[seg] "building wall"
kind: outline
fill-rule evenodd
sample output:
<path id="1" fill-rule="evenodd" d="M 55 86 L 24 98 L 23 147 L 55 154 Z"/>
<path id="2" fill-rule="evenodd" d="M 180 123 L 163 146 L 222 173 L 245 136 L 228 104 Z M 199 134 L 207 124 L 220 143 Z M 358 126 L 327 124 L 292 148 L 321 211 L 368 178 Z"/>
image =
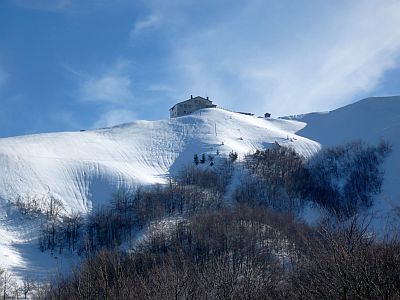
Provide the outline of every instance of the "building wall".
<path id="1" fill-rule="evenodd" d="M 170 110 L 170 116 L 171 118 L 189 115 L 198 110 L 204 108 L 215 107 L 210 100 L 207 100 L 199 97 L 195 97 L 197 98 L 190 99 L 186 101 L 179 103 L 176 104 L 173 109 Z"/>
<path id="2" fill-rule="evenodd" d="M 170 118 L 171 118 L 177 117 L 177 107 L 176 105 L 172 108 L 174 109 L 170 109 Z"/>

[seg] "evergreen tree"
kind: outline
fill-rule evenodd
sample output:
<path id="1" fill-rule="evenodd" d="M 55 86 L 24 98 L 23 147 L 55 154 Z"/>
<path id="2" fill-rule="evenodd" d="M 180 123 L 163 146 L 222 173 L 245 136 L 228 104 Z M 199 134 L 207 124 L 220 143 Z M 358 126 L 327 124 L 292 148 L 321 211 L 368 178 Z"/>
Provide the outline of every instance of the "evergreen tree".
<path id="1" fill-rule="evenodd" d="M 197 166 L 199 163 L 198 155 L 196 154 L 194 154 L 194 162 Z"/>
<path id="2" fill-rule="evenodd" d="M 202 164 L 204 164 L 206 160 L 205 155 L 203 152 L 200 162 Z"/>
<path id="3" fill-rule="evenodd" d="M 235 152 L 232 150 L 229 154 L 229 158 L 233 163 L 238 157 L 238 156 L 237 152 Z"/>

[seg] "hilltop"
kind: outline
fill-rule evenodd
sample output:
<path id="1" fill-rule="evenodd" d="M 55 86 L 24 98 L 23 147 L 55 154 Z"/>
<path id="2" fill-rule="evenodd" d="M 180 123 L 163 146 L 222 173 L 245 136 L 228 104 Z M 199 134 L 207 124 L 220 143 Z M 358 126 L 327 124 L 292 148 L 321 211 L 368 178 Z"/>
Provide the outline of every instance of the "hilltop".
<path id="1" fill-rule="evenodd" d="M 193 154 L 226 155 L 233 151 L 239 153 L 239 160 L 258 149 L 266 149 L 277 143 L 282 146 L 290 147 L 307 159 L 312 157 L 324 147 L 337 145 L 357 139 L 361 139 L 368 143 L 377 143 L 382 137 L 392 145 L 392 154 L 385 160 L 384 168 L 385 174 L 382 193 L 377 197 L 374 209 L 386 216 L 397 217 L 394 213 L 399 207 L 400 188 L 400 145 L 398 139 L 400 128 L 400 97 L 369 98 L 333 111 L 324 113 L 314 113 L 277 119 L 244 115 L 216 108 L 202 109 L 191 115 L 167 120 L 151 121 L 137 121 L 113 127 L 79 132 L 66 132 L 39 134 L 0 139 L 0 165 L 2 172 L 0 176 L 0 232 L 2 236 L 0 243 L 0 264 L 19 278 L 26 275 L 43 276 L 67 265 L 76 258 L 62 259 L 63 263 L 48 252 L 40 253 L 37 242 L 40 219 L 34 220 L 21 216 L 10 210 L 9 202 L 37 199 L 44 205 L 53 197 L 61 201 L 64 214 L 79 213 L 85 214 L 109 202 L 113 194 L 120 189 L 131 189 L 136 186 L 167 182 L 169 176 L 178 174 L 183 166 L 193 163 Z"/>
<path id="2" fill-rule="evenodd" d="M 24 198 L 28 196 L 46 200 L 51 195 L 61 200 L 67 212 L 87 212 L 95 206 L 109 200 L 112 193 L 121 188 L 143 184 L 163 183 L 169 174 L 178 172 L 183 165 L 192 162 L 194 153 L 226 154 L 233 150 L 242 156 L 258 149 L 262 149 L 275 142 L 292 147 L 307 158 L 319 150 L 319 144 L 309 139 L 294 134 L 307 124 L 301 122 L 286 120 L 257 118 L 214 108 L 200 110 L 194 115 L 167 120 L 155 121 L 138 121 L 110 128 L 81 132 L 67 132 L 40 134 L 0 139 L 0 164 L 3 172 L 0 176 L 0 198 L 4 200 L 13 200 L 19 197 Z"/>

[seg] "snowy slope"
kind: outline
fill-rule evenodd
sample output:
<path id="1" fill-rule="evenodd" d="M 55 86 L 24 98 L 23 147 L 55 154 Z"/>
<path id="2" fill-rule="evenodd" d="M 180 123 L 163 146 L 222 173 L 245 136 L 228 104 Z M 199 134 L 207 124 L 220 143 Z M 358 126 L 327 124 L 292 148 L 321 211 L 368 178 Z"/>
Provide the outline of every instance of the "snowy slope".
<path id="1" fill-rule="evenodd" d="M 238 114 L 219 109 L 204 109 L 193 115 L 174 119 L 157 121 L 139 121 L 110 128 L 81 132 L 67 132 L 42 134 L 0 139 L 0 253 L 0 264 L 16 276 L 23 277 L 27 272 L 35 277 L 43 276 L 69 263 L 64 260 L 51 258 L 50 253 L 40 253 L 37 246 L 39 220 L 30 220 L 10 211 L 7 201 L 22 197 L 35 197 L 45 202 L 51 195 L 61 200 L 67 214 L 74 211 L 86 213 L 94 207 L 109 201 L 112 193 L 122 187 L 163 182 L 169 174 L 178 172 L 183 165 L 192 162 L 194 154 L 237 151 L 240 157 L 254 150 L 268 147 L 274 142 L 293 147 L 305 157 L 310 157 L 323 146 L 337 145 L 359 138 L 373 144 L 384 138 L 392 144 L 393 152 L 385 163 L 385 176 L 383 192 L 379 197 L 375 210 L 381 211 L 386 221 L 389 214 L 392 218 L 400 205 L 400 107 L 400 97 L 370 98 L 327 113 L 314 113 L 282 119 L 266 119 Z"/>
<path id="2" fill-rule="evenodd" d="M 298 131 L 297 134 L 308 138 L 318 142 L 323 146 L 332 146 L 342 144 L 354 140 L 361 140 L 372 144 L 376 144 L 382 139 L 388 141 L 392 147 L 392 153 L 386 160 L 384 164 L 385 177 L 383 183 L 382 192 L 376 200 L 375 213 L 381 215 L 383 219 L 397 218 L 400 206 L 400 96 L 392 97 L 380 97 L 368 98 L 332 111 L 324 113 L 312 113 L 299 116 L 287 117 L 304 122 L 308 125 Z"/>
<path id="3" fill-rule="evenodd" d="M 12 201 L 19 197 L 33 197 L 46 202 L 51 195 L 62 201 L 66 213 L 75 212 L 85 213 L 97 205 L 110 201 L 112 193 L 122 187 L 163 182 L 168 174 L 178 172 L 184 163 L 192 163 L 194 154 L 237 151 L 240 157 L 254 150 L 264 148 L 275 142 L 295 148 L 298 152 L 307 157 L 318 151 L 321 145 L 294 133 L 304 127 L 304 123 L 295 121 L 258 118 L 234 113 L 219 109 L 204 109 L 193 115 L 169 120 L 153 121 L 139 121 L 110 128 L 81 132 L 67 132 L 32 135 L 0 139 L 0 232 L 0 264 L 16 276 L 22 277 L 27 272 L 36 277 L 60 268 L 61 261 L 50 257 L 50 253 L 40 253 L 37 244 L 39 222 L 25 219 L 17 214 L 9 212 L 7 201 Z"/>
<path id="4" fill-rule="evenodd" d="M 264 148 L 275 141 L 292 146 L 304 156 L 309 156 L 318 151 L 319 145 L 311 140 L 297 136 L 293 141 L 287 140 L 287 136 L 294 137 L 296 132 L 306 124 L 298 122 L 283 120 L 265 119 L 242 115 L 218 109 L 205 109 L 194 115 L 169 120 L 155 121 L 139 121 L 111 128 L 92 131 L 52 133 L 0 139 L 0 166 L 3 171 L 0 175 L 0 199 L 13 200 L 18 196 L 25 197 L 29 196 L 47 199 L 50 194 L 61 200 L 68 213 L 73 211 L 86 212 L 94 205 L 110 200 L 111 193 L 120 187 L 163 182 L 168 173 L 178 172 L 182 164 L 191 163 L 194 153 L 216 153 L 217 148 L 221 154 L 234 150 L 243 155 L 256 149 Z"/>

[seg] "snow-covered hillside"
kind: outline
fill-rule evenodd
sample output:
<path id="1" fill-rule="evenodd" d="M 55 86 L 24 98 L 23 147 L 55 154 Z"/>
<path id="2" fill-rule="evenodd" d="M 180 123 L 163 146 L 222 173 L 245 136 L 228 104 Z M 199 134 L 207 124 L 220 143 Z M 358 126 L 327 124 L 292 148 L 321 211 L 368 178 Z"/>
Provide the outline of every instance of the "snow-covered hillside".
<path id="1" fill-rule="evenodd" d="M 391 218 L 396 218 L 396 214 L 399 210 L 400 206 L 400 96 L 395 96 L 391 97 L 378 97 L 368 98 L 332 111 L 324 113 L 313 113 L 297 116 L 292 116 L 287 118 L 305 122 L 307 125 L 296 133 L 318 142 L 323 146 L 331 146 L 338 145 L 355 140 L 361 140 L 372 144 L 376 144 L 382 139 L 388 142 L 392 147 L 392 152 L 388 158 L 386 158 L 384 165 L 384 180 L 381 194 L 376 198 L 374 210 L 376 214 L 381 215 L 384 220 Z"/>
<path id="2" fill-rule="evenodd" d="M 276 141 L 282 144 L 289 144 L 306 157 L 319 150 L 318 143 L 294 134 L 306 124 L 293 121 L 258 118 L 234 113 L 219 109 L 205 109 L 194 115 L 162 121 L 139 121 L 110 128 L 83 132 L 69 132 L 42 134 L 0 139 L 0 164 L 2 172 L 0 176 L 0 199 L 12 200 L 19 196 L 23 198 L 28 196 L 47 199 L 51 195 L 61 200 L 67 212 L 75 211 L 86 212 L 94 205 L 110 200 L 111 194 L 121 187 L 126 187 L 138 184 L 162 183 L 169 173 L 178 172 L 182 165 L 192 162 L 194 153 L 227 153 L 234 149 L 241 155 L 263 148 Z M 287 137 L 296 137 L 288 141 Z"/>
<path id="3" fill-rule="evenodd" d="M 226 154 L 233 150 L 238 152 L 240 157 L 255 150 L 268 147 L 273 143 L 294 147 L 302 156 L 309 157 L 319 151 L 321 146 L 331 146 L 357 139 L 376 144 L 383 137 L 393 146 L 392 154 L 386 159 L 383 192 L 379 197 L 376 208 L 388 213 L 398 209 L 400 202 L 400 97 L 366 99 L 328 113 L 314 113 L 282 119 L 268 119 L 249 116 L 218 109 L 204 109 L 193 115 L 174 119 L 157 121 L 138 121 L 110 128 L 81 132 L 68 132 L 41 134 L 0 139 L 0 227 L 0 266 L 6 267 L 12 274 L 22 277 L 26 274 L 37 276 L 62 267 L 61 261 L 50 257 L 50 253 L 40 253 L 37 243 L 39 220 L 31 220 L 11 211 L 8 202 L 17 199 L 37 198 L 45 202 L 52 196 L 62 201 L 66 213 L 77 212 L 85 213 L 97 206 L 109 202 L 113 193 L 119 189 L 138 185 L 164 182 L 169 174 L 176 174 L 184 164 L 192 163 L 194 153 Z"/>
<path id="4" fill-rule="evenodd" d="M 298 152 L 307 157 L 318 151 L 320 147 L 317 143 L 294 133 L 304 127 L 304 123 L 295 121 L 259 118 L 230 112 L 219 109 L 204 109 L 193 115 L 174 119 L 157 121 L 138 121 L 110 128 L 81 132 L 67 132 L 32 135 L 0 139 L 0 211 L 0 231 L 2 238 L 0 242 L 0 263 L 14 274 L 22 276 L 29 270 L 35 274 L 59 267 L 60 262 L 51 258 L 48 253 L 40 254 L 37 244 L 37 234 L 38 222 L 20 219 L 16 221 L 16 216 L 7 212 L 7 201 L 13 201 L 19 197 L 23 200 L 29 197 L 40 199 L 45 202 L 52 196 L 62 201 L 66 213 L 77 212 L 85 213 L 97 205 L 110 201 L 112 193 L 121 188 L 137 185 L 163 182 L 168 174 L 179 172 L 183 164 L 192 163 L 195 153 L 226 154 L 233 150 L 241 156 L 257 149 L 265 148 L 275 142 L 294 147 Z"/>

